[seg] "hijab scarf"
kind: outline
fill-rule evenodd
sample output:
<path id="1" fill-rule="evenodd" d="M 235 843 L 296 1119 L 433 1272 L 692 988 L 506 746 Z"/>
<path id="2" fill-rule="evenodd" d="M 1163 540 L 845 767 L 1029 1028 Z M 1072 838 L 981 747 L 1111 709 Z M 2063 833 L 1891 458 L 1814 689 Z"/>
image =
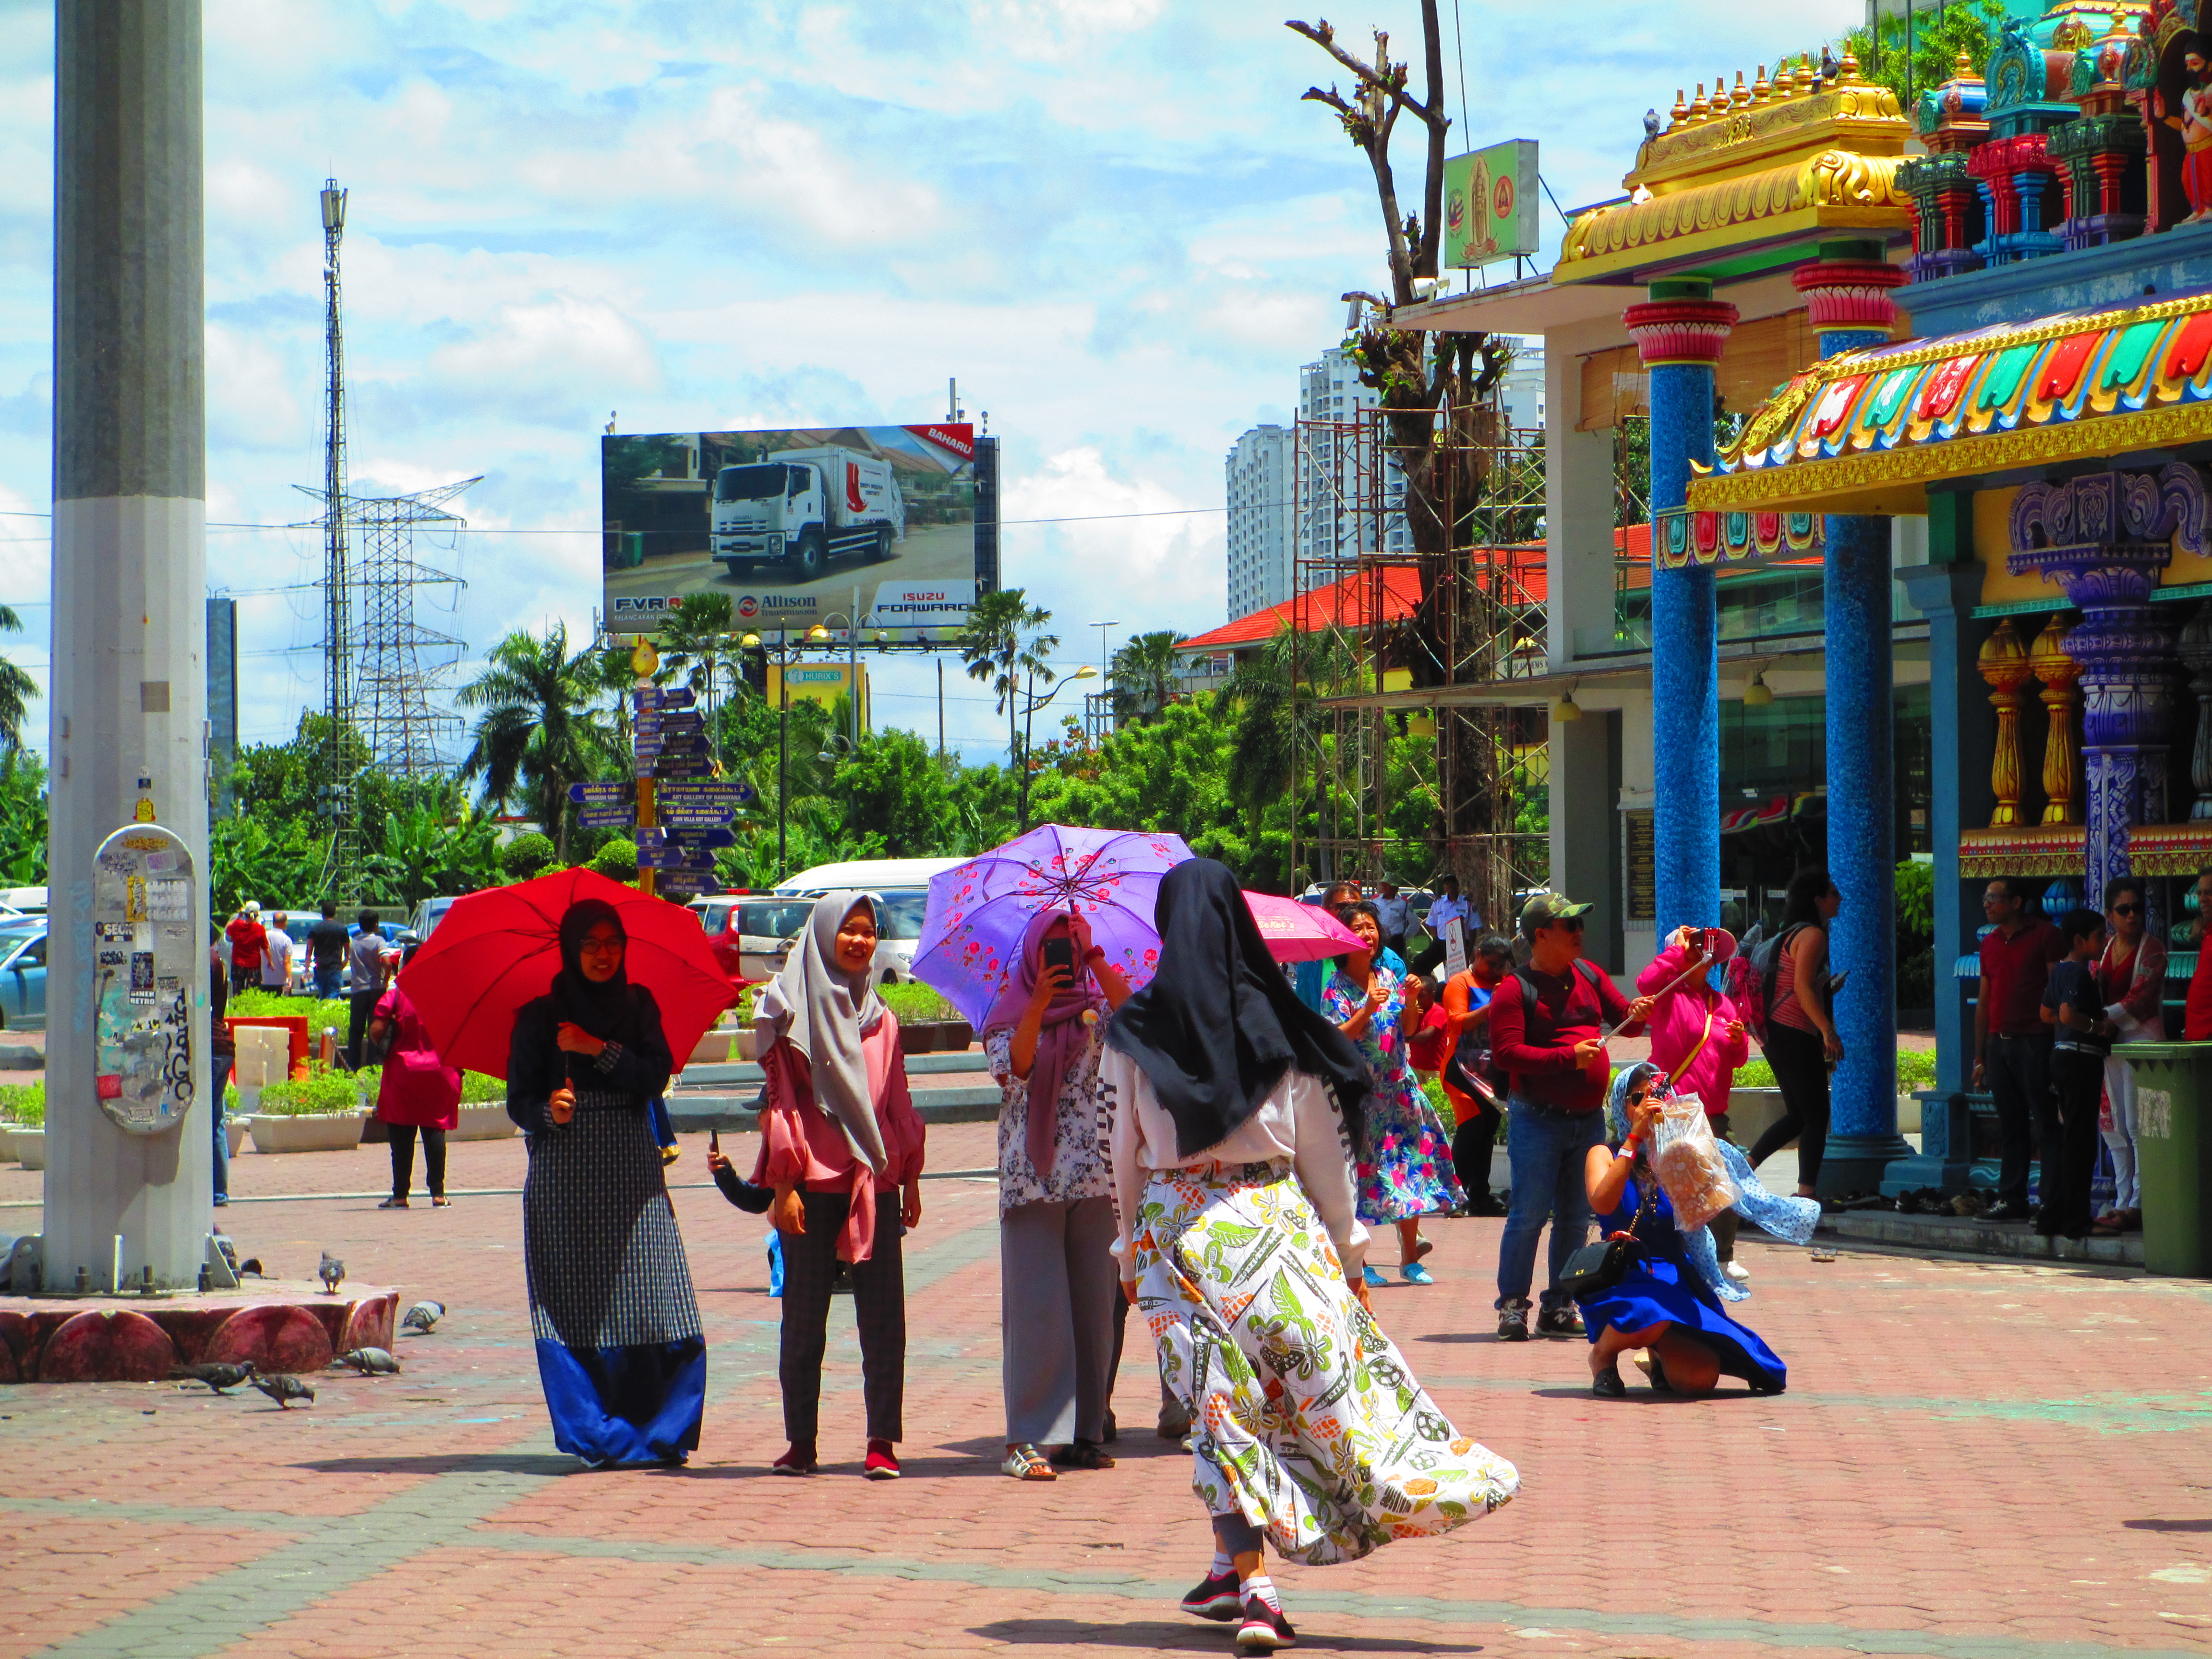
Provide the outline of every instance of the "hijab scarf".
<path id="1" fill-rule="evenodd" d="M 755 1023 L 763 1050 L 782 1036 L 807 1058 L 815 1101 L 840 1126 L 855 1154 L 879 1175 L 888 1164 L 870 1089 L 861 1039 L 878 1026 L 886 1012 L 869 969 L 851 975 L 837 963 L 835 941 L 842 921 L 860 904 L 874 905 L 868 894 L 837 890 L 820 897 L 781 969 L 757 1000 Z"/>
<path id="2" fill-rule="evenodd" d="M 1055 994 L 1045 1006 L 1028 1081 L 1025 1146 L 1030 1166 L 1041 1180 L 1048 1180 L 1054 1164 L 1056 1106 L 1068 1072 L 1088 1042 L 1089 1032 L 1082 1017 L 1091 1009 L 1092 998 L 1084 987 L 1087 969 L 1078 962 L 1072 986 Z M 984 1035 L 1019 1025 L 1043 969 L 1040 953 L 1044 936 L 1054 923 L 1067 921 L 1068 912 L 1054 908 L 1038 911 L 1027 925 L 1003 990 L 986 1016 Z"/>
<path id="3" fill-rule="evenodd" d="M 574 1024 L 599 1040 L 635 1046 L 636 1028 L 635 995 L 627 978 L 627 935 L 617 908 L 604 900 L 586 898 L 572 904 L 562 915 L 557 931 L 562 966 L 551 981 L 550 994 L 553 1012 L 557 1020 Z M 585 975 L 580 964 L 580 949 L 586 933 L 602 923 L 611 924 L 625 945 L 624 959 L 608 980 L 596 982 Z"/>
<path id="4" fill-rule="evenodd" d="M 1124 1002 L 1109 1026 L 1107 1042 L 1138 1063 L 1177 1127 L 1178 1155 L 1186 1158 L 1220 1142 L 1252 1117 L 1289 1070 L 1316 1076 L 1330 1090 L 1357 1154 L 1364 1149 L 1364 1108 L 1371 1087 L 1365 1066 L 1354 1045 L 1324 1016 L 1300 1002 L 1271 954 L 1232 872 L 1218 860 L 1194 859 L 1171 867 L 1161 878 L 1156 902 L 1156 927 L 1162 942 L 1159 969 L 1152 981 Z"/>

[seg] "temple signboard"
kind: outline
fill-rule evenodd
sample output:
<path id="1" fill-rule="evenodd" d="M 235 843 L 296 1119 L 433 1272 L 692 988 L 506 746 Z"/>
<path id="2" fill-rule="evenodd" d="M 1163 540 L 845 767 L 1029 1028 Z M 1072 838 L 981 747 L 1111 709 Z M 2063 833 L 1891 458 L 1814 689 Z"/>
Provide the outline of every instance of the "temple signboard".
<path id="1" fill-rule="evenodd" d="M 1534 140 L 1511 140 L 1446 161 L 1444 179 L 1444 264 L 1452 269 L 1474 269 L 1508 258 L 1534 255 L 1538 250 L 1538 144 Z"/>

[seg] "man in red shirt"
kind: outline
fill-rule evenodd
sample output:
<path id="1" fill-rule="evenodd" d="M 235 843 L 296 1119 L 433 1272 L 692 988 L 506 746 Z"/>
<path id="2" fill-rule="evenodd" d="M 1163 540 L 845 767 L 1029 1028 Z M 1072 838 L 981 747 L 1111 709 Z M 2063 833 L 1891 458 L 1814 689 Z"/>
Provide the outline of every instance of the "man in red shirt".
<path id="1" fill-rule="evenodd" d="M 2212 1041 L 2212 870 L 2201 871 L 2197 880 L 2198 929 L 2197 964 L 2191 976 L 2185 1009 L 2184 1040 L 2193 1042 Z"/>
<path id="2" fill-rule="evenodd" d="M 1528 1303 L 1538 1241 L 1547 1218 L 1552 1224 L 1548 1284 L 1534 1327 L 1539 1334 L 1582 1335 L 1580 1312 L 1557 1288 L 1570 1255 L 1585 1242 L 1591 1217 L 1583 1178 L 1588 1152 L 1605 1139 L 1603 1106 L 1611 1073 L 1601 1032 L 1609 1024 L 1631 1036 L 1650 1012 L 1651 999 L 1626 1000 L 1602 971 L 1582 960 L 1586 906 L 1553 893 L 1539 893 L 1523 905 L 1520 929 L 1530 945 L 1530 960 L 1501 981 L 1489 1005 L 1492 1064 L 1508 1076 L 1507 1136 L 1512 1189 L 1497 1274 L 1499 1339 L 1527 1340 Z"/>
<path id="3" fill-rule="evenodd" d="M 2033 1148 L 2031 1124 L 2050 1094 L 2052 1030 L 2042 1022 L 2041 1002 L 2052 965 L 2065 954 L 2057 930 L 2030 909 L 2029 885 L 2016 878 L 1990 880 L 1984 896 L 1984 915 L 1995 928 L 1981 940 L 1979 989 L 1975 1007 L 1973 1087 L 1988 1088 L 2000 1122 L 2001 1161 L 1997 1204 L 1978 1218 L 1984 1221 L 2024 1221 L 2029 1218 L 2028 1174 Z"/>
<path id="4" fill-rule="evenodd" d="M 267 947 L 266 937 L 259 918 L 260 905 L 251 900 L 224 930 L 231 951 L 230 991 L 233 995 L 258 984 L 259 968 Z"/>

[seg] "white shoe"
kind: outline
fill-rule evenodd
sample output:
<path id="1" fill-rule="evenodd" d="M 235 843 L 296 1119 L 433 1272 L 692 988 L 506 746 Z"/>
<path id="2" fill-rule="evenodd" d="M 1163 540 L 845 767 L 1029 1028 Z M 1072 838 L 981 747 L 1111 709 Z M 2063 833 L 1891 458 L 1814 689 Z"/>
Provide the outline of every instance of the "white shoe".
<path id="1" fill-rule="evenodd" d="M 1731 1260 L 1721 1265 L 1723 1273 L 1731 1280 L 1740 1283 L 1747 1281 L 1751 1276 L 1747 1269 L 1738 1261 Z"/>

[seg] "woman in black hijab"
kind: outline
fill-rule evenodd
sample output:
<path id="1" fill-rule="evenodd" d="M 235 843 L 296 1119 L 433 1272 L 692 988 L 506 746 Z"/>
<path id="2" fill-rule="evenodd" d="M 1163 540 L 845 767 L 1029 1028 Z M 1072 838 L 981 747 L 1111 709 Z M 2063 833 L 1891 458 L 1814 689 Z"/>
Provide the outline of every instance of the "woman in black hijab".
<path id="1" fill-rule="evenodd" d="M 1174 866 L 1160 882 L 1155 918 L 1162 942 L 1159 972 L 1112 1019 L 1103 1062 L 1123 1291 L 1155 1335 L 1163 1380 L 1183 1399 L 1194 1426 L 1194 1486 L 1206 1503 L 1218 1546 L 1209 1573 L 1182 1605 L 1198 1617 L 1240 1621 L 1239 1644 L 1266 1651 L 1295 1640 L 1260 1553 L 1263 1536 L 1285 1557 L 1316 1565 L 1359 1559 L 1395 1538 L 1443 1532 L 1508 1502 L 1518 1487 L 1513 1466 L 1452 1429 L 1370 1313 L 1361 1271 L 1369 1236 L 1356 1214 L 1352 1168 L 1368 1084 L 1358 1051 L 1324 1018 L 1299 1001 L 1273 958 L 1231 872 L 1200 859 Z"/>
<path id="2" fill-rule="evenodd" d="M 516 1017 L 507 1075 L 509 1115 L 525 1130 L 530 1164 L 523 1197 L 526 1266 L 538 1360 L 558 1445 L 593 1468 L 645 1462 L 681 1463 L 697 1445 L 703 1408 L 705 1352 L 699 1314 L 648 1116 L 648 1103 L 665 1089 L 673 1066 L 655 999 L 625 976 L 626 939 L 617 908 L 600 900 L 580 900 L 565 913 L 558 932 L 562 964 L 547 995 L 524 1006 Z"/>

